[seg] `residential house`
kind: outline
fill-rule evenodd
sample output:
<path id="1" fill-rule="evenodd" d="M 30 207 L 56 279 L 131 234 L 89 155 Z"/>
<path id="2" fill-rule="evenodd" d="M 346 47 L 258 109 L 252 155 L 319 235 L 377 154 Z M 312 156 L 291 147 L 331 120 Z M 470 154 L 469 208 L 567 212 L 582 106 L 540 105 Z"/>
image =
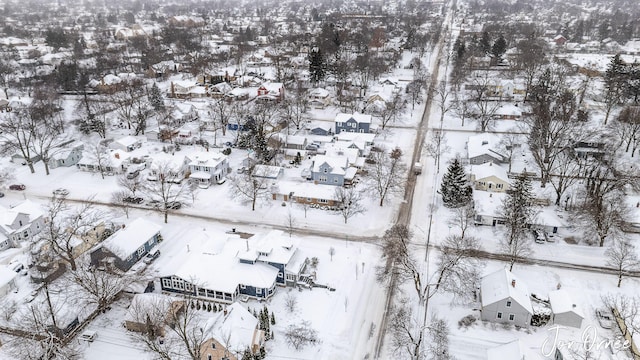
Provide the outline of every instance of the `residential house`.
<path id="1" fill-rule="evenodd" d="M 49 168 L 54 169 L 60 167 L 68 167 L 75 166 L 79 162 L 83 155 L 84 145 L 77 145 L 72 147 L 64 148 L 51 156 L 49 162 Z"/>
<path id="2" fill-rule="evenodd" d="M 581 160 L 590 160 L 594 159 L 601 160 L 606 156 L 605 143 L 600 141 L 580 141 L 573 144 L 573 149 L 576 157 Z"/>
<path id="3" fill-rule="evenodd" d="M 15 279 L 18 274 L 12 269 L 4 265 L 0 265 L 0 298 L 4 297 L 16 288 Z"/>
<path id="4" fill-rule="evenodd" d="M 549 301 L 552 312 L 552 320 L 554 324 L 568 327 L 581 328 L 584 317 L 584 313 L 572 298 L 572 296 L 569 291 L 562 289 L 549 292 Z"/>
<path id="5" fill-rule="evenodd" d="M 180 64 L 176 63 L 172 60 L 164 61 L 159 63 L 151 65 L 147 70 L 144 75 L 151 78 L 165 78 L 172 74 L 174 74 L 181 70 L 182 66 Z"/>
<path id="6" fill-rule="evenodd" d="M 184 161 L 189 173 L 189 178 L 194 180 L 201 184 L 212 184 L 225 178 L 228 172 L 229 165 L 227 156 L 219 152 L 210 151 L 212 152 L 199 152 L 185 156 Z"/>
<path id="7" fill-rule="evenodd" d="M 553 42 L 557 45 L 555 46 L 564 46 L 567 41 L 567 39 L 562 35 L 557 35 L 553 38 Z"/>
<path id="8" fill-rule="evenodd" d="M 146 334 L 152 332 L 156 336 L 165 337 L 165 326 L 172 326 L 175 321 L 183 310 L 184 304 L 184 300 L 179 300 L 163 294 L 151 293 L 143 293 L 134 295 L 128 308 L 124 323 L 124 327 L 129 331 L 145 333 Z"/>
<path id="9" fill-rule="evenodd" d="M 336 115 L 334 122 L 335 122 L 335 133 L 338 134 L 343 131 L 350 132 L 367 133 L 371 132 L 371 128 L 372 116 L 364 114 L 356 114 L 358 113 L 350 114 L 341 113 Z"/>
<path id="10" fill-rule="evenodd" d="M 496 192 L 474 191 L 473 194 L 475 215 L 474 220 L 474 225 L 482 225 L 495 226 L 500 224 L 504 224 L 504 218 L 503 218 L 500 210 L 504 199 L 506 198 L 507 194 L 503 192 Z"/>
<path id="11" fill-rule="evenodd" d="M 340 205 L 340 201 L 336 194 L 336 187 L 329 185 L 323 185 L 311 183 L 304 183 L 283 181 L 279 181 L 277 185 L 270 187 L 271 194 L 273 200 L 289 201 L 293 201 L 300 204 L 313 205 L 332 207 L 336 207 Z"/>
<path id="12" fill-rule="evenodd" d="M 172 115 L 174 120 L 176 124 L 180 125 L 197 120 L 199 117 L 198 111 L 193 104 L 185 102 L 173 102 L 173 108 Z"/>
<path id="13" fill-rule="evenodd" d="M 206 97 L 207 93 L 206 87 L 202 86 L 198 86 L 196 82 L 192 80 L 186 80 L 184 81 L 172 81 L 169 90 L 169 97 L 174 98 L 185 99 Z"/>
<path id="14" fill-rule="evenodd" d="M 282 101 L 285 97 L 285 91 L 283 83 L 263 83 L 257 90 L 257 100 L 271 101 L 278 102 Z"/>
<path id="15" fill-rule="evenodd" d="M 470 180 L 473 184 L 475 190 L 495 192 L 506 192 L 510 187 L 507 171 L 506 169 L 489 161 L 488 163 L 472 166 L 470 172 Z"/>
<path id="16" fill-rule="evenodd" d="M 122 271 L 127 271 L 136 263 L 146 255 L 162 238 L 160 233 L 161 227 L 158 225 L 142 218 L 138 218 L 125 227 L 117 231 L 92 250 L 90 254 L 91 262 L 92 266 L 111 265 Z"/>
<path id="17" fill-rule="evenodd" d="M 109 145 L 109 149 L 120 150 L 130 152 L 141 147 L 143 141 L 133 136 L 125 136 L 125 137 L 112 141 Z"/>
<path id="18" fill-rule="evenodd" d="M 21 242 L 28 242 L 41 232 L 45 225 L 44 212 L 38 204 L 34 203 L 29 200 L 26 200 L 21 203 L 11 208 L 7 208 L 0 206 L 0 250 L 4 250 L 11 247 L 19 247 Z"/>
<path id="19" fill-rule="evenodd" d="M 519 120 L 522 116 L 522 110 L 515 104 L 503 104 L 499 107 L 498 107 L 492 117 L 499 120 Z"/>
<path id="20" fill-rule="evenodd" d="M 330 157 L 322 155 L 316 155 L 313 161 L 313 165 L 311 171 L 311 176 L 314 183 L 321 184 L 339 186 L 343 186 L 346 171 L 349 166 L 347 156 L 342 156 Z"/>
<path id="21" fill-rule="evenodd" d="M 523 327 L 530 325 L 533 310 L 528 289 L 523 281 L 506 269 L 500 269 L 482 278 L 480 289 L 481 305 L 481 320 L 486 321 L 508 324 Z"/>
<path id="22" fill-rule="evenodd" d="M 284 148 L 286 149 L 299 150 L 305 150 L 305 149 L 307 145 L 307 139 L 305 136 L 293 135 L 287 135 L 284 140 Z"/>
<path id="23" fill-rule="evenodd" d="M 247 241 L 234 237 L 227 240 L 221 248 L 208 248 L 215 245 L 215 241 L 209 241 L 199 250 L 190 245 L 189 254 L 180 267 L 168 274 L 161 277 L 161 288 L 163 292 L 171 294 L 188 294 L 201 300 L 230 304 L 244 296 L 259 299 L 266 299 L 272 297 L 275 292 L 279 270 L 275 267 L 262 262 L 249 263 L 238 257 L 239 253 L 246 249 Z"/>
<path id="24" fill-rule="evenodd" d="M 184 27 L 195 27 L 204 26 L 206 22 L 203 18 L 198 16 L 176 15 L 177 16 L 172 16 L 167 19 L 168 23 L 173 26 Z"/>
<path id="25" fill-rule="evenodd" d="M 200 360 L 211 360 L 215 359 L 234 360 L 242 360 L 245 349 L 249 349 L 252 354 L 258 354 L 265 341 L 265 336 L 264 331 L 259 329 L 258 324 L 258 319 L 239 303 L 233 303 L 223 310 L 216 313 L 206 321 L 204 328 L 204 334 L 205 340 L 200 349 Z"/>
<path id="26" fill-rule="evenodd" d="M 213 98 L 222 98 L 232 91 L 232 87 L 226 82 L 219 82 L 219 83 L 209 86 L 209 96 Z"/>
<path id="27" fill-rule="evenodd" d="M 536 360 L 540 358 L 537 354 L 534 354 L 531 350 L 527 348 L 521 340 L 517 339 L 502 345 L 497 346 L 487 349 L 487 360 Z"/>
<path id="28" fill-rule="evenodd" d="M 333 134 L 333 126 L 323 123 L 322 124 L 318 124 L 309 130 L 312 135 L 327 136 L 329 136 Z"/>
<path id="29" fill-rule="evenodd" d="M 27 160 L 22 153 L 16 153 L 11 156 L 11 162 L 17 164 L 27 165 L 28 161 Z M 36 163 L 41 160 L 41 159 L 40 155 L 32 155 L 29 161 L 29 162 L 34 163 Z"/>
<path id="30" fill-rule="evenodd" d="M 499 137 L 495 135 L 487 133 L 483 133 L 481 134 L 469 136 L 467 143 L 467 148 L 469 163 L 472 165 L 483 164 L 488 162 L 492 162 L 496 164 L 500 164 L 508 162 L 509 160 L 500 141 Z"/>
<path id="31" fill-rule="evenodd" d="M 309 105 L 315 108 L 319 109 L 323 109 L 331 104 L 331 99 L 329 91 L 323 88 L 314 88 L 309 91 L 308 95 Z"/>

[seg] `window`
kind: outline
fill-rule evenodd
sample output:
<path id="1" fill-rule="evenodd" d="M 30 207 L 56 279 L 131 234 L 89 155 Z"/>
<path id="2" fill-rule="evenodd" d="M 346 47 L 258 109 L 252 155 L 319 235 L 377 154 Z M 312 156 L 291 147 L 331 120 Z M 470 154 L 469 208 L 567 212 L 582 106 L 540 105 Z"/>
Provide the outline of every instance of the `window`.
<path id="1" fill-rule="evenodd" d="M 262 289 L 261 288 L 257 288 L 256 290 L 256 294 L 262 294 Z"/>
<path id="2" fill-rule="evenodd" d="M 142 256 L 145 252 L 146 250 L 144 246 L 140 247 L 137 251 L 137 253 L 138 257 Z"/>
<path id="3" fill-rule="evenodd" d="M 511 301 L 507 301 L 506 303 L 506 307 L 511 307 L 511 303 L 513 303 Z"/>
<path id="4" fill-rule="evenodd" d="M 240 289 L 246 289 L 246 286 L 242 284 L 240 285 Z"/>
<path id="5" fill-rule="evenodd" d="M 212 356 L 213 355 L 209 354 L 208 353 L 207 360 L 212 360 Z M 213 347 L 216 345 L 212 345 Z"/>
<path id="6" fill-rule="evenodd" d="M 502 314 L 503 313 L 499 312 L 497 314 L 497 319 L 502 319 Z"/>
<path id="7" fill-rule="evenodd" d="M 320 182 L 327 182 L 327 176 L 320 176 L 319 179 Z"/>
<path id="8" fill-rule="evenodd" d="M 338 183 L 339 181 L 339 179 L 337 178 L 332 179 L 334 180 L 334 183 Z"/>
<path id="9" fill-rule="evenodd" d="M 27 230 L 26 229 L 23 233 L 23 237 L 26 238 L 28 238 L 29 235 Z"/>
<path id="10" fill-rule="evenodd" d="M 328 203 L 328 200 L 324 199 L 318 199 L 318 202 L 321 203 L 325 204 Z"/>
<path id="11" fill-rule="evenodd" d="M 515 317 L 515 315 L 513 314 L 509 314 L 509 321 L 514 321 Z"/>
<path id="12" fill-rule="evenodd" d="M 171 280 L 166 278 L 163 278 L 162 281 L 162 287 L 167 288 L 169 288 L 173 287 L 171 285 Z"/>
<path id="13" fill-rule="evenodd" d="M 212 349 L 216 349 L 216 347 L 215 342 L 212 342 Z"/>
<path id="14" fill-rule="evenodd" d="M 283 275 L 280 271 L 277 276 L 279 278 L 283 278 Z"/>
<path id="15" fill-rule="evenodd" d="M 357 126 L 358 125 L 354 122 L 350 124 L 351 127 L 356 128 Z"/>
<path id="16" fill-rule="evenodd" d="M 498 189 L 502 189 L 503 188 L 503 184 L 496 184 L 496 188 Z"/>
<path id="17" fill-rule="evenodd" d="M 323 170 L 323 173 L 326 173 L 324 174 L 328 173 L 328 168 L 325 167 Z"/>
<path id="18" fill-rule="evenodd" d="M 150 239 L 147 243 L 150 247 L 153 243 L 155 239 L 155 237 L 154 237 Z"/>

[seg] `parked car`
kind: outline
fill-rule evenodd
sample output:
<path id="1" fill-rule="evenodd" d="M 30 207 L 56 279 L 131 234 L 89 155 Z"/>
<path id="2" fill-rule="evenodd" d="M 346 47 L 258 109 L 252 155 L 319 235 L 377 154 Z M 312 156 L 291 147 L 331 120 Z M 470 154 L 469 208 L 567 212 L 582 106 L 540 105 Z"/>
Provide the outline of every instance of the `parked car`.
<path id="1" fill-rule="evenodd" d="M 607 329 L 611 329 L 613 324 L 613 321 L 612 316 L 608 310 L 604 309 L 596 309 L 596 316 L 599 324 L 602 328 Z"/>
<path id="2" fill-rule="evenodd" d="M 89 342 L 93 342 L 97 336 L 97 331 L 87 330 L 80 335 L 80 340 Z"/>
<path id="3" fill-rule="evenodd" d="M 547 233 L 545 230 L 544 234 L 546 238 L 546 241 L 549 242 L 555 242 L 554 235 L 553 233 Z"/>
<path id="4" fill-rule="evenodd" d="M 135 170 L 135 171 L 130 172 L 126 174 L 126 178 L 128 179 L 132 179 L 136 178 L 139 174 L 140 173 L 139 170 Z"/>
<path id="5" fill-rule="evenodd" d="M 221 185 L 225 183 L 226 182 L 226 178 L 222 178 L 216 181 L 218 182 L 215 182 L 219 185 Z"/>
<path id="6" fill-rule="evenodd" d="M 146 205 L 153 208 L 158 208 L 162 206 L 162 202 L 158 200 L 152 200 L 148 202 L 147 203 Z"/>
<path id="7" fill-rule="evenodd" d="M 0 198 L 4 197 L 6 195 L 2 192 L 0 192 Z"/>
<path id="8" fill-rule="evenodd" d="M 160 251 L 156 249 L 157 250 L 153 250 L 153 248 L 143 259 L 143 261 L 145 264 L 149 264 L 155 260 L 156 258 L 160 256 Z"/>
<path id="9" fill-rule="evenodd" d="M 122 201 L 128 203 L 139 204 L 143 202 L 144 200 L 143 198 L 139 197 L 134 197 L 130 196 L 122 199 Z"/>
<path id="10" fill-rule="evenodd" d="M 26 186 L 22 184 L 13 184 L 9 186 L 10 191 L 11 190 L 25 190 L 26 188 Z"/>
<path id="11" fill-rule="evenodd" d="M 69 193 L 70 192 L 66 189 L 62 188 L 59 188 L 53 191 L 53 193 L 54 196 L 67 196 Z"/>
<path id="12" fill-rule="evenodd" d="M 536 243 L 545 243 L 546 241 L 545 235 L 544 234 L 541 230 L 535 229 L 534 228 L 533 233 L 535 240 Z"/>
<path id="13" fill-rule="evenodd" d="M 176 210 L 181 208 L 181 206 L 182 206 L 180 202 L 175 201 L 167 204 L 167 208 Z"/>

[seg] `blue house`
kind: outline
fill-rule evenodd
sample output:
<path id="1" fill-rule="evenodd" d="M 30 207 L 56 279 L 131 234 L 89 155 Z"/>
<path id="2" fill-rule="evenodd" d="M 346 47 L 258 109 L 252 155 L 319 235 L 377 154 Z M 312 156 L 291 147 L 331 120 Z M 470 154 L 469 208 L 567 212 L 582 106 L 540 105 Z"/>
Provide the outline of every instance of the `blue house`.
<path id="1" fill-rule="evenodd" d="M 170 274 L 161 277 L 160 281 L 162 291 L 171 294 L 188 294 L 202 300 L 223 303 L 232 303 L 244 296 L 259 299 L 267 299 L 274 295 L 277 285 L 285 286 L 296 283 L 302 277 L 308 261 L 291 243 L 287 244 L 283 239 L 282 231 L 276 231 L 258 241 L 257 245 L 249 247 L 248 240 L 233 238 L 228 239 L 222 250 L 214 252 L 209 249 L 196 250 L 192 248 L 188 257 L 178 269 Z M 272 242 L 271 246 L 266 245 Z"/>
<path id="2" fill-rule="evenodd" d="M 111 265 L 122 271 L 127 271 L 142 258 L 162 239 L 160 234 L 161 226 L 142 218 L 138 218 L 125 227 L 119 230 L 91 250 L 90 257 L 92 266 Z"/>
<path id="3" fill-rule="evenodd" d="M 344 186 L 346 171 L 349 166 L 347 156 L 334 156 L 316 155 L 314 158 L 313 164 L 311 172 L 314 183 L 338 186 Z"/>
<path id="4" fill-rule="evenodd" d="M 349 114 L 341 113 L 336 115 L 335 122 L 335 134 L 339 134 L 343 131 L 345 132 L 368 133 L 371 131 L 371 126 L 372 116 L 364 114 Z"/>

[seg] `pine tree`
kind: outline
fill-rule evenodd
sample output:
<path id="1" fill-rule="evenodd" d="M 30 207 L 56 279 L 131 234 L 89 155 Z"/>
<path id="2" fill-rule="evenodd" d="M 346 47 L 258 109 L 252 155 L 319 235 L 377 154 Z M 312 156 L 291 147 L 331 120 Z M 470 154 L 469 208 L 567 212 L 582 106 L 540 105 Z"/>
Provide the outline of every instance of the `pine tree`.
<path id="1" fill-rule="evenodd" d="M 309 63 L 309 72 L 310 78 L 313 83 L 317 83 L 323 80 L 325 76 L 325 62 L 323 54 L 320 49 L 315 49 L 310 52 L 308 57 Z"/>
<path id="2" fill-rule="evenodd" d="M 271 325 L 275 325 L 276 323 L 275 317 L 273 312 L 271 312 Z"/>
<path id="3" fill-rule="evenodd" d="M 472 189 L 466 179 L 465 171 L 458 158 L 456 158 L 449 166 L 447 172 L 443 178 L 440 191 L 442 195 L 443 201 L 445 206 L 451 208 L 458 208 L 468 204 L 472 201 Z"/>
<path id="4" fill-rule="evenodd" d="M 505 38 L 501 34 L 495 42 L 491 50 L 491 52 L 496 58 L 500 58 L 505 53 L 507 48 L 507 44 Z"/>
<path id="5" fill-rule="evenodd" d="M 527 227 L 533 219 L 533 198 L 531 180 L 525 175 L 519 175 L 513 185 L 510 189 L 507 196 L 503 201 L 501 211 L 501 215 L 504 219 L 507 230 L 507 235 L 509 244 L 519 240 L 523 237 Z"/>
<path id="6" fill-rule="evenodd" d="M 156 83 L 154 83 L 150 90 L 149 95 L 148 94 L 149 101 L 152 106 L 156 111 L 160 111 L 164 109 L 164 103 L 161 92 L 160 91 Z"/>
<path id="7" fill-rule="evenodd" d="M 244 351 L 241 360 L 253 360 L 254 358 L 254 357 L 251 352 L 249 348 L 247 347 Z"/>

